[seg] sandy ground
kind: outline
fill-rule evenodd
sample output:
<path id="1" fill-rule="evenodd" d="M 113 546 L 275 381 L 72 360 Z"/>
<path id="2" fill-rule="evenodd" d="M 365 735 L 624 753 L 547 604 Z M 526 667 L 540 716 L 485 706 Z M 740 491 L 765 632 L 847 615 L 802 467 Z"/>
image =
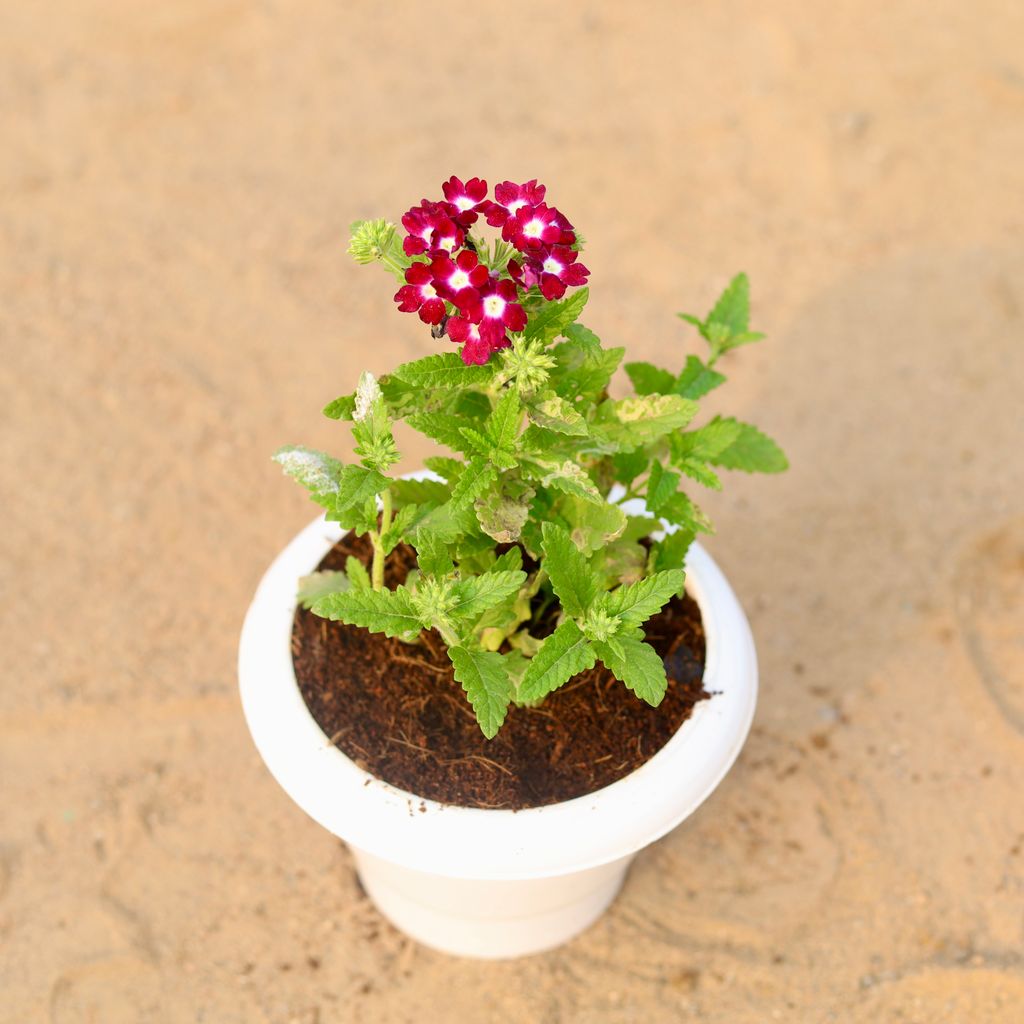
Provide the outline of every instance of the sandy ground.
<path id="1" fill-rule="evenodd" d="M 0 5 L 0 505 L 3 521 L 0 729 L 0 1019 L 6 1024 L 333 1024 L 337 1022 L 798 1022 L 1016 1024 L 1024 1019 L 1024 403 L 1024 200 L 1024 7 L 1010 2 L 675 3 L 482 5 L 71 1 Z M 552 956 L 492 966 L 451 960 L 410 944 L 380 920 L 357 888 L 346 849 L 298 812 L 263 769 L 241 719 L 233 668 L 239 625 L 259 574 L 313 510 L 267 459 L 285 441 L 345 449 L 346 432 L 317 413 L 365 367 L 380 371 L 431 348 L 414 318 L 395 315 L 387 277 L 344 256 L 347 223 L 360 216 L 396 215 L 450 174 L 542 179 L 588 238 L 594 291 L 586 322 L 632 354 L 678 364 L 691 340 L 671 314 L 704 307 L 734 270 L 750 271 L 764 344 L 735 358 L 721 407 L 760 423 L 786 445 L 794 467 L 784 478 L 735 478 L 708 506 L 720 529 L 709 545 L 748 606 L 762 655 L 763 697 L 752 738 L 732 775 L 694 818 L 639 859 L 621 898 L 597 927 Z M 408 469 L 427 452 L 408 438 Z"/>

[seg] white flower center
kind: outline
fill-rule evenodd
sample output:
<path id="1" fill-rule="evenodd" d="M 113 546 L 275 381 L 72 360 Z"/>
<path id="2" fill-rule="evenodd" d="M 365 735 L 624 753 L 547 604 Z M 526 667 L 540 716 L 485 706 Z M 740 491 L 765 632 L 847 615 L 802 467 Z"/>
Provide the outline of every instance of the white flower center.
<path id="1" fill-rule="evenodd" d="M 536 238 L 540 237 L 544 229 L 544 224 L 540 219 L 534 218 L 524 226 L 523 232 L 526 237 L 532 238 Z"/>
<path id="2" fill-rule="evenodd" d="M 486 298 L 483 303 L 485 314 L 490 318 L 497 319 L 503 315 L 506 304 L 505 300 L 497 295 L 491 295 Z"/>
<path id="3" fill-rule="evenodd" d="M 470 285 L 469 275 L 464 271 L 458 268 L 449 278 L 449 285 L 453 291 L 459 291 L 466 288 Z"/>
<path id="4" fill-rule="evenodd" d="M 436 297 L 437 293 L 435 288 L 430 284 L 425 284 L 421 286 L 421 295 L 426 299 Z"/>
<path id="5" fill-rule="evenodd" d="M 442 248 L 450 252 L 454 248 L 455 242 L 455 236 L 448 236 L 440 239 L 440 244 Z"/>
<path id="6" fill-rule="evenodd" d="M 512 216 L 522 207 L 526 205 L 526 200 L 520 198 L 512 201 L 506 208 Z"/>
<path id="7" fill-rule="evenodd" d="M 548 273 L 559 276 L 563 269 L 563 265 L 554 258 L 549 256 L 543 264 L 543 270 Z"/>
<path id="8" fill-rule="evenodd" d="M 465 211 L 473 207 L 474 205 L 473 201 L 467 196 L 464 195 L 459 197 L 455 201 L 455 206 L 461 211 Z"/>

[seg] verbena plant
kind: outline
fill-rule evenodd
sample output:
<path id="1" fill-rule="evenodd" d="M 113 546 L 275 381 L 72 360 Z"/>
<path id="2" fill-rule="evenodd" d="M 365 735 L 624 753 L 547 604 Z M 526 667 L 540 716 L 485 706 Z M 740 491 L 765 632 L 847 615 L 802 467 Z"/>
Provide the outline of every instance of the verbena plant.
<path id="1" fill-rule="evenodd" d="M 635 394 L 612 398 L 608 388 L 625 350 L 607 347 L 578 320 L 588 299 L 588 270 L 579 262 L 582 240 L 536 182 L 499 184 L 491 201 L 485 181 L 452 178 L 443 185 L 444 201 L 424 201 L 401 218 L 406 237 L 384 220 L 356 222 L 349 252 L 361 263 L 382 263 L 401 283 L 394 301 L 430 326 L 432 336 L 461 346 L 404 364 L 378 379 L 364 371 L 355 392 L 329 403 L 326 416 L 351 421 L 357 461 L 347 465 L 324 453 L 297 446 L 284 447 L 274 457 L 341 526 L 368 537 L 374 551 L 370 570 L 350 556 L 345 572 L 318 572 L 301 581 L 300 602 L 318 615 L 416 644 L 423 630 L 437 630 L 486 737 L 496 735 L 511 703 L 533 705 L 599 660 L 638 697 L 657 707 L 668 687 L 662 658 L 645 642 L 643 624 L 684 588 L 684 557 L 696 534 L 710 531 L 710 523 L 680 485 L 685 480 L 719 490 L 718 468 L 775 473 L 788 466 L 779 446 L 750 424 L 719 415 L 693 430 L 699 400 L 725 382 L 718 363 L 729 351 L 762 338 L 748 327 L 748 280 L 736 275 L 705 318 L 680 313 L 709 346 L 704 357 L 692 354 L 671 371 L 642 361 L 624 365 Z M 400 419 L 451 451 L 425 460 L 435 479 L 400 479 L 387 474 L 399 457 L 391 428 Z M 403 542 L 416 550 L 417 567 L 401 586 L 388 585 L 385 558 Z M 480 232 L 481 219 L 501 233 L 489 243 Z M 642 501 L 643 515 L 625 510 L 630 499 Z"/>

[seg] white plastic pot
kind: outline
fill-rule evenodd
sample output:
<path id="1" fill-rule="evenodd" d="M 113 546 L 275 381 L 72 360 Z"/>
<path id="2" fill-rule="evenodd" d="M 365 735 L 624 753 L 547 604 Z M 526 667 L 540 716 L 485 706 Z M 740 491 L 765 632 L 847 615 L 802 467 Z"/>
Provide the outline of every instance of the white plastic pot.
<path id="1" fill-rule="evenodd" d="M 753 718 L 757 689 L 756 655 L 748 623 L 730 586 L 710 556 L 695 543 L 687 559 L 687 588 L 701 608 L 707 644 L 704 686 L 714 696 L 697 704 L 691 717 L 656 755 L 628 776 L 594 793 L 558 804 L 517 811 L 466 808 L 438 803 L 394 788 L 362 770 L 330 742 L 307 710 L 292 670 L 291 639 L 297 580 L 312 571 L 344 531 L 320 518 L 297 535 L 272 564 L 257 589 L 243 626 L 239 657 L 241 697 L 251 734 L 271 773 L 304 812 L 350 845 L 363 885 L 382 913 L 404 932 L 428 946 L 455 955 L 493 958 L 524 956 L 560 945 L 593 923 L 616 897 L 634 855 L 678 825 L 713 792 L 740 752 Z"/>

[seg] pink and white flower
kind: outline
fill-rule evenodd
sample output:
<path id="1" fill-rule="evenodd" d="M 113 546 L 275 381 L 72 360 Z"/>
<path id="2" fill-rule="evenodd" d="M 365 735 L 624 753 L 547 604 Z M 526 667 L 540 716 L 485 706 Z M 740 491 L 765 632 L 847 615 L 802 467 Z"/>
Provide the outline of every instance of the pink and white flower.
<path id="1" fill-rule="evenodd" d="M 450 256 L 442 254 L 435 256 L 430 265 L 430 269 L 434 286 L 439 294 L 456 305 L 460 309 L 465 309 L 481 301 L 479 289 L 487 284 L 489 277 L 488 269 L 481 264 L 475 252 L 464 248 L 453 260 Z"/>
<path id="2" fill-rule="evenodd" d="M 478 212 L 486 206 L 487 184 L 485 180 L 474 177 L 465 182 L 453 175 L 442 187 L 445 198 L 453 209 L 450 216 L 463 227 L 469 227 L 476 221 Z"/>
<path id="3" fill-rule="evenodd" d="M 454 343 L 463 345 L 460 354 L 463 362 L 469 365 L 483 365 L 488 361 L 493 352 L 511 346 L 511 341 L 504 335 L 497 345 L 492 345 L 482 336 L 480 326 L 460 315 L 449 319 L 447 323 L 447 333 Z"/>
<path id="4" fill-rule="evenodd" d="M 575 240 L 575 235 L 569 223 L 558 210 L 542 203 L 537 205 L 528 205 L 520 207 L 505 223 L 502 230 L 502 236 L 505 241 L 510 242 L 522 252 L 535 255 L 546 247 L 554 245 L 571 245 Z"/>
<path id="5" fill-rule="evenodd" d="M 465 312 L 471 322 L 479 324 L 481 336 L 494 349 L 504 346 L 507 331 L 518 333 L 525 329 L 527 317 L 523 307 L 516 301 L 518 297 L 516 286 L 512 280 L 498 280 L 492 277 L 482 292 L 478 303 Z"/>
<path id="6" fill-rule="evenodd" d="M 537 206 L 543 202 L 547 187 L 538 184 L 536 178 L 519 185 L 507 180 L 495 186 L 495 200 L 487 204 L 485 211 L 488 224 L 494 227 L 501 227 L 524 206 Z"/>
<path id="7" fill-rule="evenodd" d="M 546 299 L 553 300 L 562 298 L 568 286 L 580 286 L 586 284 L 590 271 L 583 265 L 577 262 L 578 253 L 570 248 L 558 245 L 553 247 L 539 262 L 540 276 L 539 282 L 541 292 Z"/>
<path id="8" fill-rule="evenodd" d="M 445 251 L 450 253 L 462 247 L 465 237 L 462 230 L 451 217 L 451 208 L 446 204 L 423 200 L 420 207 L 413 207 L 402 218 L 402 223 L 408 234 L 403 243 L 403 248 L 406 254 L 411 256 L 431 252 Z"/>
<path id="9" fill-rule="evenodd" d="M 433 282 L 433 276 L 428 265 L 419 261 L 408 268 L 405 273 L 407 284 L 401 287 L 393 298 L 398 304 L 399 312 L 418 312 L 420 318 L 424 323 L 435 325 L 440 323 L 446 312 L 445 301 L 439 297 Z"/>

